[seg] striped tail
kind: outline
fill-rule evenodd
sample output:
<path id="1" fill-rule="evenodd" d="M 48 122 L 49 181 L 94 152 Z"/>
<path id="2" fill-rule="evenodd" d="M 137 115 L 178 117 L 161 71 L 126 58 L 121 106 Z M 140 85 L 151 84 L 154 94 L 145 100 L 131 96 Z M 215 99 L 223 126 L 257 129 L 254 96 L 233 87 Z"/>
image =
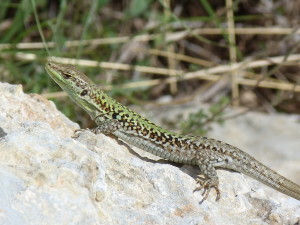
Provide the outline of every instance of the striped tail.
<path id="1" fill-rule="evenodd" d="M 244 157 L 236 163 L 236 168 L 231 168 L 237 171 L 245 174 L 251 177 L 280 192 L 296 199 L 300 201 L 300 186 L 279 174 L 268 167 L 259 162 L 251 156 L 244 152 L 243 153 Z"/>

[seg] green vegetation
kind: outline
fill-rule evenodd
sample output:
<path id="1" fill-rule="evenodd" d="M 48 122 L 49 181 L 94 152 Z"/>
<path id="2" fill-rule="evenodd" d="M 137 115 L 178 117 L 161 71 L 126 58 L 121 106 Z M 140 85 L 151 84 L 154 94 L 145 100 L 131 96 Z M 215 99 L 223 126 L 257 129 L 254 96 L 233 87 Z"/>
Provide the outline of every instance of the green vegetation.
<path id="1" fill-rule="evenodd" d="M 245 34 L 240 31 L 236 36 L 236 43 L 229 44 L 229 35 L 227 29 L 227 11 L 231 9 L 234 17 L 235 26 L 239 28 L 251 28 L 294 27 L 293 21 L 299 21 L 300 14 L 295 7 L 287 6 L 282 0 L 267 8 L 259 1 L 250 3 L 246 1 L 234 1 L 233 8 L 226 8 L 225 2 L 202 0 L 197 1 L 135 0 L 128 1 L 96 0 L 79 1 L 21 0 L 17 1 L 1 0 L 0 9 L 0 81 L 16 84 L 22 84 L 25 92 L 44 94 L 62 91 L 47 75 L 43 67 L 47 56 L 63 57 L 73 59 L 83 59 L 114 63 L 114 65 L 97 67 L 82 66 L 82 70 L 86 72 L 97 84 L 111 87 L 111 94 L 125 104 L 138 104 L 147 101 L 153 101 L 164 95 L 171 95 L 174 99 L 190 95 L 202 87 L 206 87 L 205 92 L 209 90 L 211 79 L 193 79 L 189 80 L 181 79 L 171 84 L 165 81 L 169 76 L 167 72 L 158 72 L 154 70 L 159 68 L 179 71 L 176 76 L 180 77 L 182 73 L 202 70 L 219 65 L 227 65 L 232 63 L 229 48 L 236 45 L 236 58 L 240 63 L 247 59 L 259 59 L 267 57 L 286 55 L 299 52 L 297 39 L 291 34 L 285 33 L 279 34 L 270 32 L 262 34 L 255 31 Z M 266 73 L 273 68 L 272 65 L 259 68 L 254 68 L 238 75 L 244 78 L 257 80 L 261 79 L 261 74 L 268 74 L 264 79 L 275 79 L 280 81 L 289 82 L 296 85 L 298 81 L 294 74 L 300 70 L 296 64 L 277 69 L 270 74 Z M 298 94 L 294 94 L 287 107 L 283 102 L 287 97 L 282 90 L 267 90 L 256 87 L 239 85 L 240 92 L 252 90 L 264 100 L 256 102 L 259 106 L 276 98 L 277 109 L 288 112 L 299 113 L 300 109 L 289 106 L 297 104 Z M 211 97 L 212 109 L 205 113 L 201 111 L 190 117 L 183 127 L 184 132 L 203 132 L 209 128 L 209 124 L 202 127 L 202 123 L 208 118 L 212 117 L 215 121 L 221 120 L 222 113 L 218 116 L 214 116 L 214 107 L 220 107 L 223 103 L 215 103 Z M 86 120 L 84 114 L 77 113 L 69 102 L 68 98 L 51 99 L 57 103 L 59 109 L 72 119 L 81 122 Z M 128 69 L 119 69 L 115 63 L 132 66 Z M 138 42 L 132 41 L 143 34 L 146 40 Z M 136 66 L 146 66 L 148 71 L 136 70 Z M 230 75 L 230 71 L 211 75 L 223 76 Z M 226 86 L 228 90 L 225 98 L 230 100 L 230 87 Z M 128 88 L 123 85 L 137 83 Z M 28 43 L 21 47 L 19 43 Z M 153 49 L 160 52 L 151 53 Z M 160 79 L 159 83 L 151 83 Z M 200 126 L 200 130 L 196 130 L 196 126 Z M 86 127 L 88 122 L 81 125 Z M 188 59 L 181 58 L 188 55 Z M 120 40 L 123 36 L 128 38 Z"/>
<path id="2" fill-rule="evenodd" d="M 189 114 L 189 115 L 188 119 L 182 122 L 181 125 L 181 129 L 183 134 L 197 135 L 202 136 L 206 134 L 210 129 L 211 131 L 211 122 L 213 121 L 219 123 L 224 123 L 224 118 L 225 114 L 223 110 L 223 107 L 227 105 L 230 101 L 229 97 L 224 97 L 215 103 L 210 106 L 207 111 L 201 108 L 198 112 Z"/>

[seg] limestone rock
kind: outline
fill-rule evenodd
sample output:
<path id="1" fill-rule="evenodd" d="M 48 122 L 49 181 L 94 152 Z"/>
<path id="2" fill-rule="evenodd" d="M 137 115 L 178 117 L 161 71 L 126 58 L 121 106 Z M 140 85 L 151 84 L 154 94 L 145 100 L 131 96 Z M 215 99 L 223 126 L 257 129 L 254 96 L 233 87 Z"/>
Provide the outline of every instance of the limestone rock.
<path id="1" fill-rule="evenodd" d="M 0 83 L 0 126 L 3 130 L 0 140 L 0 224 L 13 225 L 46 224 L 147 224 L 296 224 L 300 219 L 300 202 L 274 191 L 270 194 L 266 192 L 266 186 L 250 179 L 246 179 L 242 174 L 225 171 L 217 171 L 220 178 L 221 199 L 216 203 L 214 190 L 210 194 L 209 198 L 200 205 L 201 193 L 193 191 L 196 186 L 194 179 L 198 172 L 196 167 L 186 166 L 178 167 L 168 164 L 164 164 L 141 158 L 134 154 L 130 147 L 115 139 L 101 134 L 95 135 L 90 132 L 84 132 L 76 139 L 71 138 L 73 131 L 79 127 L 70 121 L 55 108 L 54 104 L 37 95 L 29 95 L 23 94 L 21 87 Z"/>

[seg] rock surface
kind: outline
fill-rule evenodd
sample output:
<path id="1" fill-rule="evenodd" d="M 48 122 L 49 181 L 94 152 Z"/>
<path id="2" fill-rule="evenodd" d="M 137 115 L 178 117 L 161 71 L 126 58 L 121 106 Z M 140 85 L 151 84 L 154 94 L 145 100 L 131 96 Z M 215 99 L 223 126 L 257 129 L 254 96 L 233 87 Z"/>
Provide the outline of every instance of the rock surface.
<path id="1" fill-rule="evenodd" d="M 208 200 L 199 205 L 202 195 L 198 192 L 193 193 L 196 184 L 193 178 L 198 172 L 197 168 L 186 166 L 178 167 L 168 164 L 164 164 L 143 159 L 134 154 L 130 147 L 110 137 L 101 134 L 95 135 L 90 132 L 84 132 L 76 139 L 71 138 L 74 129 L 78 129 L 78 125 L 71 122 L 55 108 L 54 104 L 37 95 L 29 95 L 23 94 L 21 87 L 0 83 L 0 126 L 2 130 L 0 134 L 0 224 L 12 225 L 49 224 L 154 224 L 295 224 L 300 222 L 300 202 L 267 188 L 263 185 L 238 173 L 218 170 L 222 196 L 220 201 L 214 202 L 215 192 L 211 193 Z M 255 143 L 248 144 L 257 146 L 257 151 L 271 148 L 277 154 L 287 156 L 287 164 L 291 170 L 299 172 L 300 168 L 299 149 L 299 133 L 289 139 L 292 143 L 282 153 L 282 146 L 277 146 L 278 138 L 273 137 L 270 132 L 270 137 L 273 141 L 273 147 L 260 145 L 266 141 L 258 137 Z M 240 132 L 249 129 L 247 122 L 245 126 L 240 120 L 239 127 L 227 132 L 247 134 Z M 246 136 L 245 139 L 230 142 L 247 148 Z M 257 124 L 262 126 L 266 123 L 275 123 L 267 120 L 268 116 L 262 116 L 262 121 Z M 299 120 L 294 126 L 295 132 L 300 130 Z M 286 122 L 282 119 L 286 129 L 291 129 Z M 290 153 L 286 154 L 288 150 L 295 151 L 294 155 Z M 272 157 L 270 152 L 263 158 Z"/>

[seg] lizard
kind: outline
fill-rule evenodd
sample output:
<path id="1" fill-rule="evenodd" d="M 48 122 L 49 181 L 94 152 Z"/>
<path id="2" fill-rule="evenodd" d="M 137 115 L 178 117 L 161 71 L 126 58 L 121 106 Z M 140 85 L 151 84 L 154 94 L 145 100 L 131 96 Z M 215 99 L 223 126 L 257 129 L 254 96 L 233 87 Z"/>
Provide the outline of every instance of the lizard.
<path id="1" fill-rule="evenodd" d="M 164 159 L 172 162 L 190 165 L 195 165 L 199 167 L 201 173 L 195 178 L 197 186 L 194 191 L 202 191 L 202 202 L 206 199 L 213 188 L 216 192 L 216 201 L 220 199 L 219 180 L 216 169 L 227 169 L 239 172 L 249 176 L 280 192 L 296 199 L 300 201 L 300 186 L 279 174 L 240 149 L 224 142 L 207 137 L 183 135 L 169 131 L 155 124 L 139 114 L 133 111 L 105 93 L 82 72 L 72 65 L 57 63 L 49 60 L 44 67 L 50 76 L 69 96 L 72 100 L 87 112 L 98 126 L 90 131 L 96 134 L 102 133 L 107 134 L 112 134 L 124 142 L 130 144 Z"/>

